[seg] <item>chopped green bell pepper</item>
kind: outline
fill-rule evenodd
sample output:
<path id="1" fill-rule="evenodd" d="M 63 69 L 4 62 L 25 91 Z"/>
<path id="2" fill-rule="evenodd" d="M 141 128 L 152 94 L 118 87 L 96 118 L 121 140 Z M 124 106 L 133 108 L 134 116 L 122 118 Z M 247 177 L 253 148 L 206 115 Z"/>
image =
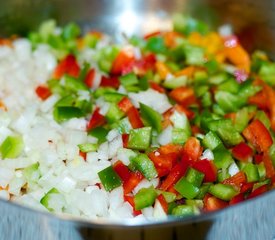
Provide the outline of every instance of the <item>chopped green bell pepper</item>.
<path id="1" fill-rule="evenodd" d="M 209 193 L 210 193 L 216 197 L 223 200 L 227 201 L 231 200 L 234 196 L 238 194 L 238 193 L 234 188 L 234 187 L 230 185 L 224 185 L 226 184 L 217 183 L 219 184 L 211 185 L 209 189 Z"/>
<path id="2" fill-rule="evenodd" d="M 174 188 L 184 197 L 188 199 L 192 199 L 196 197 L 197 196 L 199 192 L 199 188 L 197 187 L 193 184 L 189 182 L 183 177 L 175 184 Z"/>
<path id="3" fill-rule="evenodd" d="M 136 195 L 134 197 L 135 210 L 140 210 L 147 207 L 152 206 L 155 201 L 157 194 L 156 190 L 152 187 L 148 188 L 144 188 L 140 189 Z"/>
<path id="4" fill-rule="evenodd" d="M 150 127 L 142 127 L 144 128 L 132 129 L 130 130 L 128 143 L 127 147 L 132 149 L 141 150 L 146 150 L 150 145 L 151 140 L 151 136 L 152 128 Z"/>
<path id="5" fill-rule="evenodd" d="M 110 166 L 104 169 L 99 172 L 98 171 L 98 175 L 100 179 L 100 180 L 104 187 L 106 191 L 110 191 L 118 187 L 122 184 L 122 182 L 120 178 L 116 172 L 114 170 L 112 166 Z"/>
<path id="6" fill-rule="evenodd" d="M 3 159 L 8 158 L 15 158 L 19 156 L 23 150 L 24 146 L 23 138 L 20 136 L 8 136 L 3 142 L 1 145 L 0 150 L 1 154 Z"/>

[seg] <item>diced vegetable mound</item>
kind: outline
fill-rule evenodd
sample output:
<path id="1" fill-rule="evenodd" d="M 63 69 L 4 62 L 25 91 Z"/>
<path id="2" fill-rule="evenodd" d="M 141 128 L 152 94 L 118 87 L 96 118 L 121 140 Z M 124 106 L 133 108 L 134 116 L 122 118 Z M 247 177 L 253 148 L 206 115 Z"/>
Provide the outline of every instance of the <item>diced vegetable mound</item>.
<path id="1" fill-rule="evenodd" d="M 167 216 L 185 217 L 216 210 L 253 198 L 273 188 L 275 181 L 275 145 L 274 141 L 275 121 L 275 65 L 264 52 L 257 51 L 250 55 L 240 43 L 237 36 L 233 34 L 225 36 L 213 30 L 202 21 L 177 13 L 173 18 L 173 28 L 169 31 L 160 31 L 144 36 L 134 36 L 126 40 L 126 44 L 115 44 L 104 33 L 93 31 L 81 34 L 81 28 L 73 22 L 61 28 L 52 20 L 43 23 L 37 31 L 30 33 L 28 39 L 0 41 L 0 61 L 4 51 L 23 51 L 25 55 L 15 58 L 24 69 L 23 59 L 30 57 L 31 65 L 38 68 L 42 66 L 45 72 L 40 75 L 34 74 L 33 80 L 27 75 L 16 90 L 16 83 L 0 82 L 4 89 L 0 91 L 0 129 L 0 173 L 5 172 L 0 178 L 0 191 L 8 191 L 10 200 L 35 203 L 41 209 L 57 213 L 64 213 L 88 217 L 134 217 L 141 214 L 148 217 Z M 22 94 L 25 79 L 30 79 L 31 93 Z M 20 92 L 12 105 L 10 94 Z M 43 62 L 36 56 L 45 56 Z"/>

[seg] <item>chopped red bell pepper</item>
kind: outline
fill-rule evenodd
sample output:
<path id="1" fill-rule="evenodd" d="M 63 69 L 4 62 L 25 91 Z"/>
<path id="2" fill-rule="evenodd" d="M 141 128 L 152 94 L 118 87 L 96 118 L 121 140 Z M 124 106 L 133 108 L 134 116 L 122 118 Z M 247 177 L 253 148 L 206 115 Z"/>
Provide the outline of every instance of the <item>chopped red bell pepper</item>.
<path id="1" fill-rule="evenodd" d="M 264 90 L 267 97 L 267 102 L 270 115 L 270 121 L 272 130 L 275 131 L 275 92 L 273 88 L 266 84 L 264 86 Z"/>
<path id="2" fill-rule="evenodd" d="M 142 214 L 141 210 L 135 210 L 134 196 L 133 198 L 133 196 L 125 195 L 124 196 L 124 201 L 126 201 L 132 206 L 133 210 L 133 214 L 134 216 L 138 216 L 138 215 Z"/>
<path id="3" fill-rule="evenodd" d="M 126 148 L 127 148 L 129 139 L 129 134 L 122 134 L 123 147 Z"/>
<path id="4" fill-rule="evenodd" d="M 161 35 L 161 31 L 154 31 L 154 32 L 147 34 L 144 36 L 144 39 L 147 40 L 150 38 L 155 37 Z"/>
<path id="5" fill-rule="evenodd" d="M 87 74 L 85 78 L 84 82 L 89 88 L 93 87 L 93 83 L 95 75 L 95 69 L 90 69 Z"/>
<path id="6" fill-rule="evenodd" d="M 265 92 L 263 91 L 261 91 L 256 94 L 250 97 L 249 97 L 248 101 L 250 104 L 254 104 L 255 105 L 259 108 L 263 110 L 267 110 L 268 108 L 268 100 Z"/>
<path id="7" fill-rule="evenodd" d="M 149 84 L 150 84 L 150 88 L 151 88 L 156 91 L 160 93 L 165 93 L 166 92 L 165 89 L 158 84 L 154 82 L 151 81 Z"/>
<path id="8" fill-rule="evenodd" d="M 78 77 L 80 73 L 80 68 L 74 55 L 71 54 L 67 56 L 62 60 L 60 62 L 56 67 L 53 74 L 53 78 L 58 79 L 60 79 L 63 75 L 67 74 L 73 77 Z"/>
<path id="9" fill-rule="evenodd" d="M 261 154 L 257 154 L 255 155 L 254 156 L 254 163 L 257 164 L 261 164 L 259 163 L 263 162 L 263 155 Z"/>
<path id="10" fill-rule="evenodd" d="M 242 184 L 240 191 L 242 193 L 250 192 L 253 188 L 254 184 L 255 183 L 250 182 L 251 183 L 246 183 Z"/>
<path id="11" fill-rule="evenodd" d="M 115 76 L 108 77 L 104 76 L 102 76 L 100 86 L 103 87 L 110 87 L 115 88 L 117 89 L 120 85 L 119 79 Z"/>
<path id="12" fill-rule="evenodd" d="M 237 145 L 233 147 L 232 152 L 233 157 L 240 161 L 248 162 L 249 158 L 253 156 L 253 152 L 252 148 L 247 145 L 246 143 L 242 142 Z"/>
<path id="13" fill-rule="evenodd" d="M 144 177 L 143 176 L 140 172 L 136 171 L 137 172 L 131 172 L 131 175 L 129 179 L 123 183 L 124 194 L 126 194 L 131 193 L 134 188 L 139 184 Z"/>
<path id="14" fill-rule="evenodd" d="M 123 70 L 133 63 L 135 60 L 135 58 L 133 52 L 129 50 L 127 50 L 123 49 L 125 50 L 121 50 L 113 62 L 111 70 L 111 73 L 115 75 L 119 75 L 122 74 Z"/>
<path id="15" fill-rule="evenodd" d="M 251 123 L 243 130 L 243 134 L 244 136 L 247 140 L 249 142 L 253 145 L 258 152 L 262 152 L 267 151 L 272 144 L 273 142 L 272 138 L 268 130 L 265 126 L 260 120 L 256 119 Z"/>
<path id="16" fill-rule="evenodd" d="M 238 188 L 242 188 L 240 187 L 247 182 L 246 176 L 244 172 L 243 171 L 239 171 L 239 172 L 232 176 L 222 181 L 223 184 L 227 184 L 235 186 Z"/>
<path id="17" fill-rule="evenodd" d="M 176 153 L 178 158 L 179 157 L 180 157 L 182 153 L 182 147 L 181 145 L 171 144 L 166 144 L 168 145 L 164 145 L 159 148 L 159 152 L 162 154 Z"/>
<path id="18" fill-rule="evenodd" d="M 170 93 L 170 97 L 180 104 L 184 106 L 189 106 L 191 104 L 196 103 L 196 99 L 194 91 L 194 89 L 189 87 L 180 87 L 173 89 Z"/>
<path id="19" fill-rule="evenodd" d="M 113 166 L 113 167 L 115 171 L 119 176 L 123 182 L 127 181 L 131 176 L 131 172 L 128 167 L 123 164 L 119 159 Z"/>
<path id="20" fill-rule="evenodd" d="M 271 159 L 268 152 L 264 152 L 263 157 L 262 159 L 266 170 L 266 176 L 269 178 L 271 178 L 275 176 L 275 170 Z"/>
<path id="21" fill-rule="evenodd" d="M 133 106 L 133 105 L 129 98 L 125 97 L 123 97 L 118 103 L 118 105 L 119 109 L 123 111 L 125 113 L 127 113 Z"/>
<path id="22" fill-rule="evenodd" d="M 37 95 L 41 100 L 45 100 L 52 94 L 50 90 L 47 86 L 39 85 L 35 90 L 35 91 Z"/>
<path id="23" fill-rule="evenodd" d="M 262 186 L 257 188 L 253 191 L 252 191 L 248 197 L 248 199 L 249 199 L 259 196 L 264 193 L 268 191 L 268 185 L 266 184 Z"/>
<path id="24" fill-rule="evenodd" d="M 86 152 L 85 152 L 79 151 L 79 156 L 81 156 L 86 162 L 87 154 Z"/>
<path id="25" fill-rule="evenodd" d="M 202 148 L 198 139 L 194 137 L 190 137 L 186 142 L 183 147 L 182 154 L 182 161 L 189 161 L 194 162 L 198 160 L 202 153 L 203 148 Z"/>
<path id="26" fill-rule="evenodd" d="M 163 195 L 161 193 L 157 198 L 161 205 L 165 213 L 168 213 L 168 204 Z"/>
<path id="27" fill-rule="evenodd" d="M 94 128 L 104 125 L 106 121 L 105 117 L 99 113 L 100 109 L 98 108 L 96 108 L 88 124 L 87 129 L 88 131 Z"/>
<path id="28" fill-rule="evenodd" d="M 212 182 L 216 181 L 217 177 L 217 169 L 213 162 L 206 159 L 202 159 L 204 160 L 195 161 L 197 162 L 192 163 L 192 167 L 197 170 L 203 173 L 204 173 L 204 177 L 203 181 L 206 182 Z"/>
<path id="29" fill-rule="evenodd" d="M 170 171 L 175 164 L 178 158 L 177 154 L 175 153 L 161 154 L 160 152 L 156 151 L 152 152 L 151 151 L 148 155 L 149 157 L 152 161 L 153 162 L 158 173 L 158 177 L 162 177 L 168 174 L 169 174 Z"/>
<path id="30" fill-rule="evenodd" d="M 127 114 L 129 121 L 131 124 L 133 128 L 142 128 L 144 125 L 142 121 L 138 111 L 135 107 L 132 107 L 128 110 Z"/>
<path id="31" fill-rule="evenodd" d="M 244 194 L 243 193 L 239 193 L 239 194 L 235 196 L 230 200 L 229 205 L 233 205 L 241 202 L 245 200 Z"/>
<path id="32" fill-rule="evenodd" d="M 213 211 L 219 210 L 224 208 L 228 206 L 228 202 L 224 201 L 213 196 L 209 194 L 206 194 L 206 195 L 203 200 L 204 204 L 204 210 L 208 212 Z"/>
<path id="33" fill-rule="evenodd" d="M 189 165 L 185 162 L 179 162 L 173 167 L 168 175 L 163 181 L 160 186 L 160 189 L 165 190 L 166 190 L 171 186 L 177 182 L 185 173 Z"/>

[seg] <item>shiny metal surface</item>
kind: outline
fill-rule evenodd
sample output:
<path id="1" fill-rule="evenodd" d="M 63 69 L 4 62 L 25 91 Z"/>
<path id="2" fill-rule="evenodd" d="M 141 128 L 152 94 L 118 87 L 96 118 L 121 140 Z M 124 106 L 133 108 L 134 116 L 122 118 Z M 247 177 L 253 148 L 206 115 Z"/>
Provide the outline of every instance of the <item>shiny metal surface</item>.
<path id="1" fill-rule="evenodd" d="M 77 1 L 72 0 L 11 0 L 0 2 L 0 35 L 6 36 L 15 33 L 23 34 L 27 31 L 36 28 L 41 21 L 50 18 L 56 18 L 60 24 L 70 21 L 77 21 L 85 30 L 95 28 L 111 34 L 119 40 L 122 32 L 129 35 L 155 29 L 160 23 L 163 29 L 171 27 L 170 17 L 172 12 L 189 12 L 213 25 L 225 23 L 231 23 L 248 49 L 259 48 L 268 51 L 271 56 L 275 57 L 275 1 L 271 0 L 262 1 L 246 0 L 239 1 L 235 0 L 206 0 L 202 1 L 194 0 L 82 0 Z M 207 214 L 186 219 L 169 219 L 163 222 L 152 222 L 126 221 L 112 222 L 107 220 L 93 221 L 88 221 L 76 219 L 71 220 L 67 217 L 58 217 L 26 208 L 0 200 L 0 240 L 29 239 L 53 240 L 57 239 L 72 240 L 91 239 L 122 240 L 126 239 L 135 240 L 146 239 L 150 240 L 159 239 L 268 239 L 275 239 L 275 207 L 275 191 L 267 193 L 263 196 L 213 214 Z"/>

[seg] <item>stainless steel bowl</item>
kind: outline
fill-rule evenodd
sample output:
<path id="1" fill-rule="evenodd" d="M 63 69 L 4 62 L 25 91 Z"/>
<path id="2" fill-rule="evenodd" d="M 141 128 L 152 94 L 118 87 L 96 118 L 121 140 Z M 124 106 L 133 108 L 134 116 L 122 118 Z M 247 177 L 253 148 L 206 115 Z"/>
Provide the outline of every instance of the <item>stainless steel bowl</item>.
<path id="1" fill-rule="evenodd" d="M 36 27 L 42 21 L 49 18 L 56 18 L 61 25 L 69 21 L 78 22 L 85 29 L 95 28 L 111 34 L 119 41 L 122 32 L 129 35 L 155 29 L 160 23 L 162 27 L 170 27 L 170 15 L 175 12 L 189 12 L 193 15 L 206 21 L 213 26 L 225 23 L 230 23 L 239 35 L 242 41 L 249 50 L 259 48 L 267 51 L 273 59 L 275 55 L 275 1 L 269 0 L 256 1 L 250 0 L 218 0 L 191 1 L 185 0 L 81 0 L 76 1 L 72 0 L 10 0 L 0 2 L 0 35 L 5 36 L 16 33 L 23 34 Z M 153 221 L 121 220 L 116 222 L 108 220 L 86 220 L 73 218 L 65 216 L 57 216 L 40 212 L 8 202 L 0 200 L 0 240 L 28 240 L 32 239 L 49 240 L 79 240 L 83 239 L 122 240 L 188 239 L 275 239 L 275 192 L 271 191 L 260 197 L 220 211 L 193 217 L 181 219 L 169 218 L 164 221 Z"/>

